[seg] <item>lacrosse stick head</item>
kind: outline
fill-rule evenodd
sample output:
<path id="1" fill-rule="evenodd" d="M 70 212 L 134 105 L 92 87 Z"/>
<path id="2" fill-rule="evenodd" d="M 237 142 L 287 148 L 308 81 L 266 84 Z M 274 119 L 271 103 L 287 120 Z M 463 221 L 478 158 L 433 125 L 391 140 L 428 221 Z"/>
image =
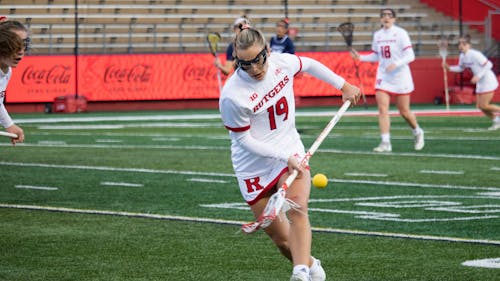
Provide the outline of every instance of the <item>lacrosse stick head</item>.
<path id="1" fill-rule="evenodd" d="M 210 51 L 212 54 L 212 55 L 216 56 L 218 47 L 218 43 L 220 42 L 221 38 L 220 34 L 217 32 L 211 32 L 207 34 L 207 39 L 206 37 L 209 47 Z"/>
<path id="2" fill-rule="evenodd" d="M 444 62 L 448 53 L 448 41 L 445 37 L 441 37 L 437 44 L 439 49 L 439 53 Z"/>
<path id="3" fill-rule="evenodd" d="M 340 32 L 344 39 L 344 40 L 348 47 L 352 47 L 353 36 L 354 24 L 350 22 L 343 22 L 345 23 L 341 23 L 337 28 L 337 31 Z"/>

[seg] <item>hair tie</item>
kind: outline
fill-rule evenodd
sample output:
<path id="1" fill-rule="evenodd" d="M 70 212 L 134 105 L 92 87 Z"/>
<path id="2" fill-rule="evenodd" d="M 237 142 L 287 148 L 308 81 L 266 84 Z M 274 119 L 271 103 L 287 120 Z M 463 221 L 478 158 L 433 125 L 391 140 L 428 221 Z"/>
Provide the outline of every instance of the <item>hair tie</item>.
<path id="1" fill-rule="evenodd" d="M 247 29 L 249 29 L 252 27 L 248 24 L 243 24 L 241 25 L 240 26 L 240 31 Z"/>

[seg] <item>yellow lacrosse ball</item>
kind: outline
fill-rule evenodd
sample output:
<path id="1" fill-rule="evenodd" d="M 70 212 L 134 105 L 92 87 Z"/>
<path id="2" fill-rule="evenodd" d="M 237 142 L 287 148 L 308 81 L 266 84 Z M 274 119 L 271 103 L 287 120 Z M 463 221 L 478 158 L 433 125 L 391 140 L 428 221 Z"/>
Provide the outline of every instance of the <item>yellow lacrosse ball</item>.
<path id="1" fill-rule="evenodd" d="M 324 174 L 319 173 L 315 175 L 312 180 L 312 184 L 317 188 L 324 188 L 326 187 L 328 183 L 328 179 L 327 178 Z"/>

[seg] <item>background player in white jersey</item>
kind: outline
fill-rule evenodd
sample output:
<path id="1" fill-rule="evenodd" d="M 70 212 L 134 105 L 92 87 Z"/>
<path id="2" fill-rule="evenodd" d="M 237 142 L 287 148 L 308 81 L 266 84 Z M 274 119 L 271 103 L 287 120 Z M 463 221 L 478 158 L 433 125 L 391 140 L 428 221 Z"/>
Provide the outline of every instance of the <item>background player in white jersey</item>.
<path id="1" fill-rule="evenodd" d="M 479 51 L 471 48 L 471 39 L 469 35 L 464 35 L 459 38 L 459 43 L 458 47 L 460 52 L 458 65 L 448 66 L 445 62 L 446 69 L 453 72 L 461 72 L 466 68 L 470 68 L 473 74 L 471 81 L 471 83 L 476 84 L 476 105 L 485 115 L 493 121 L 492 126 L 488 129 L 493 130 L 500 129 L 500 115 L 494 116 L 500 113 L 500 106 L 490 103 L 499 84 L 497 78 L 492 70 L 492 63 Z"/>
<path id="2" fill-rule="evenodd" d="M 391 96 L 395 97 L 397 107 L 401 115 L 406 121 L 412 129 L 414 140 L 414 146 L 415 150 L 421 150 L 424 146 L 424 132 L 420 127 L 414 114 L 410 109 L 410 95 L 414 90 L 414 86 L 409 65 L 415 58 L 410 39 L 408 33 L 403 29 L 395 24 L 396 14 L 393 9 L 382 9 L 380 14 L 381 18 L 382 28 L 374 33 L 372 45 L 372 53 L 365 55 L 360 55 L 356 50 L 352 49 L 351 54 L 354 59 L 359 59 L 362 61 L 375 62 L 379 63 L 377 71 L 375 88 L 379 114 L 378 118 L 380 131 L 382 140 L 379 146 L 373 149 L 377 152 L 388 152 L 392 151 L 392 147 L 390 137 L 390 120 L 389 111 Z"/>
<path id="3" fill-rule="evenodd" d="M 0 23 L 0 30 L 2 33 L 1 39 L 0 64 L 0 124 L 5 128 L 7 132 L 16 134 L 19 137 L 11 139 L 12 145 L 24 141 L 24 131 L 13 122 L 4 105 L 5 93 L 12 74 L 12 68 L 16 67 L 29 49 L 29 39 L 27 29 L 20 23 L 16 21 L 4 21 Z"/>
<path id="4" fill-rule="evenodd" d="M 360 91 L 318 61 L 309 58 L 288 54 L 271 54 L 265 39 L 261 32 L 246 25 L 234 40 L 237 68 L 235 72 L 227 81 L 223 89 L 219 103 L 223 124 L 230 131 L 232 162 L 243 198 L 250 206 L 255 218 L 261 214 L 271 196 L 294 169 L 299 170 L 299 176 L 288 190 L 287 197 L 300 205 L 300 210 L 288 210 L 288 219 L 277 219 L 264 230 L 285 257 L 292 261 L 294 266 L 291 280 L 308 280 L 319 281 L 325 280 L 326 275 L 319 261 L 311 256 L 312 235 L 307 213 L 311 182 L 309 168 L 300 166 L 297 157 L 305 155 L 304 146 L 295 127 L 295 110 L 293 84 L 295 75 L 303 70 L 341 90 L 343 99 L 356 103 L 360 95 Z"/>

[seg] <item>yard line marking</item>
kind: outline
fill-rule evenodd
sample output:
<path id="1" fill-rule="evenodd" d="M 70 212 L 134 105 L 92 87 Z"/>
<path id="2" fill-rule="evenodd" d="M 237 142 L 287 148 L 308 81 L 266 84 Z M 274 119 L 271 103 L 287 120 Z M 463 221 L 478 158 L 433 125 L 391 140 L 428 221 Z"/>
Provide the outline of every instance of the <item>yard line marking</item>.
<path id="1" fill-rule="evenodd" d="M 384 200 L 402 199 L 415 198 L 423 199 L 446 198 L 469 199 L 491 199 L 493 195 L 488 192 L 484 193 L 479 193 L 480 196 L 458 195 L 403 195 L 389 196 L 367 197 L 341 198 L 317 199 L 311 199 L 308 201 L 312 203 L 321 202 L 345 202 L 368 201 L 375 200 L 373 201 Z M 495 199 L 500 199 L 500 198 L 492 198 Z"/>
<path id="2" fill-rule="evenodd" d="M 15 122 L 21 124 L 34 123 L 51 123 L 74 122 L 91 122 L 114 121 L 151 121 L 174 120 L 204 120 L 213 119 L 220 120 L 220 113 L 197 114 L 187 113 L 185 114 L 159 115 L 136 116 L 132 115 L 108 116 L 76 117 L 72 116 L 44 118 L 17 118 Z M 479 116 L 483 114 L 477 109 L 459 109 L 450 109 L 450 111 L 425 109 L 421 110 L 411 110 L 418 115 L 426 115 L 453 116 L 461 115 Z M 316 111 L 298 110 L 296 114 L 299 117 L 329 117 L 336 112 L 336 110 L 322 111 Z M 378 115 L 378 110 L 361 110 L 359 111 L 354 111 L 346 112 L 346 116 L 374 116 Z M 398 116 L 399 112 L 395 110 L 392 110 L 388 113 L 393 116 Z"/>
<path id="3" fill-rule="evenodd" d="M 373 173 L 344 173 L 344 175 L 349 176 L 359 176 L 376 177 L 385 177 L 389 176 L 387 174 Z"/>
<path id="4" fill-rule="evenodd" d="M 178 141 L 182 140 L 180 138 L 168 137 L 157 137 L 150 139 L 153 141 Z"/>
<path id="5" fill-rule="evenodd" d="M 480 192 L 482 193 L 477 193 L 478 195 L 491 196 L 496 197 L 500 197 L 500 192 Z"/>
<path id="6" fill-rule="evenodd" d="M 99 129 L 123 129 L 125 125 L 41 125 L 37 127 L 37 128 L 41 130 L 80 130 Z"/>
<path id="7" fill-rule="evenodd" d="M 333 178 L 327 180 L 339 183 L 359 183 L 377 185 L 382 185 L 410 187 L 418 187 L 435 188 L 452 189 L 475 190 L 483 190 L 496 191 L 500 191 L 500 187 L 491 187 L 469 186 L 447 185 L 430 184 L 420 183 L 403 182 L 385 181 L 377 181 L 359 180 L 355 180 L 341 179 Z"/>
<path id="8" fill-rule="evenodd" d="M 28 118 L 16 119 L 16 123 L 25 123 L 52 123 L 75 122 L 91 122 L 114 121 L 152 121 L 175 120 L 199 120 L 216 119 L 220 119 L 220 114 L 188 114 L 184 115 L 161 115 L 139 116 L 132 116 L 128 115 L 122 116 L 112 116 L 104 117 L 106 116 L 94 117 L 65 117 L 43 118 Z"/>
<path id="9" fill-rule="evenodd" d="M 222 180 L 209 179 L 203 178 L 191 178 L 186 181 L 198 182 L 215 183 L 228 183 L 228 181 Z"/>
<path id="10" fill-rule="evenodd" d="M 0 165 L 9 166 L 34 167 L 51 168 L 74 169 L 107 171 L 128 172 L 148 173 L 169 174 L 194 175 L 229 177 L 235 178 L 235 174 L 225 173 L 203 172 L 172 170 L 163 170 L 140 168 L 123 168 L 100 166 L 69 165 L 46 164 L 40 163 L 28 163 L 10 162 L 0 161 Z M 421 187 L 434 188 L 453 189 L 476 190 L 500 191 L 500 187 L 463 186 L 451 185 L 444 185 L 406 182 L 380 181 L 357 180 L 341 179 L 333 178 L 329 181 L 340 183 L 358 183 L 376 185 L 386 185 L 410 187 Z"/>
<path id="11" fill-rule="evenodd" d="M 8 162 L 0 161 L 0 165 L 13 166 L 30 167 L 53 168 L 71 169 L 92 170 L 106 171 L 129 172 L 167 174 L 195 175 L 210 176 L 235 177 L 235 174 L 223 173 L 201 172 L 188 171 L 170 170 L 163 170 L 140 168 L 123 168 L 100 166 L 71 165 L 44 164 L 42 163 L 22 163 Z"/>
<path id="12" fill-rule="evenodd" d="M 58 146 L 64 146 L 68 144 L 64 141 L 51 141 L 45 140 L 47 141 L 38 141 L 38 144 L 41 145 Z"/>
<path id="13" fill-rule="evenodd" d="M 15 188 L 22 189 L 29 189 L 42 190 L 46 190 L 50 191 L 54 190 L 58 190 L 58 188 L 56 187 L 41 186 L 25 185 L 15 185 Z"/>
<path id="14" fill-rule="evenodd" d="M 130 183 L 122 182 L 102 182 L 99 184 L 107 186 L 115 186 L 132 187 L 142 187 L 145 185 L 141 184 Z"/>
<path id="15" fill-rule="evenodd" d="M 146 213 L 127 212 L 99 210 L 44 206 L 8 204 L 0 204 L 0 208 L 6 208 L 32 210 L 53 211 L 69 213 L 91 214 L 104 215 L 121 216 L 141 218 L 146 218 L 194 222 L 215 223 L 227 225 L 236 225 L 239 227 L 247 222 L 241 221 L 217 219 L 182 216 L 165 215 Z M 316 232 L 332 233 L 358 235 L 383 237 L 396 238 L 401 238 L 421 240 L 441 241 L 450 242 L 468 243 L 494 245 L 500 245 L 500 241 L 484 239 L 473 239 L 453 237 L 426 235 L 419 235 L 399 233 L 380 232 L 346 229 L 316 227 L 312 227 L 311 229 Z"/>
<path id="16" fill-rule="evenodd" d="M 500 258 L 490 258 L 486 259 L 470 260 L 469 260 L 462 263 L 463 266 L 477 267 L 490 268 L 500 268 Z"/>
<path id="17" fill-rule="evenodd" d="M 444 170 L 440 171 L 436 170 L 420 170 L 419 173 L 428 174 L 436 174 L 453 175 L 461 175 L 465 173 L 462 171 L 448 171 Z"/>
<path id="18" fill-rule="evenodd" d="M 494 167 L 496 166 L 492 167 L 489 169 L 495 171 L 500 171 L 500 167 Z"/>
<path id="19" fill-rule="evenodd" d="M 363 151 L 337 150 L 339 149 L 318 149 L 319 152 L 326 153 L 346 154 L 369 155 L 383 155 L 398 156 L 419 157 L 442 158 L 470 159 L 489 160 L 500 160 L 500 157 L 490 156 L 474 155 L 452 154 L 424 153 L 396 153 L 392 152 L 388 153 L 373 152 Z"/>
<path id="20" fill-rule="evenodd" d="M 110 139 L 96 139 L 95 142 L 100 143 L 122 143 L 123 141 L 124 140 Z"/>
<path id="21" fill-rule="evenodd" d="M 19 143 L 18 146 L 37 147 L 43 147 L 45 146 L 50 147 L 73 148 L 102 148 L 106 149 L 113 148 L 122 148 L 120 149 L 128 148 L 155 149 L 168 149 L 191 150 L 228 150 L 228 146 L 186 146 L 164 145 L 115 145 L 93 144 L 80 144 L 58 145 L 45 145 L 26 143 Z M 318 152 L 326 153 L 345 154 L 368 155 L 378 155 L 376 156 L 385 155 L 407 157 L 445 158 L 466 159 L 489 160 L 500 160 L 500 157 L 491 156 L 473 155 L 450 154 L 420 153 L 385 153 L 362 151 L 339 150 L 335 149 L 318 149 Z M 11 146 L 11 143 L 1 143 L 0 146 Z"/>

